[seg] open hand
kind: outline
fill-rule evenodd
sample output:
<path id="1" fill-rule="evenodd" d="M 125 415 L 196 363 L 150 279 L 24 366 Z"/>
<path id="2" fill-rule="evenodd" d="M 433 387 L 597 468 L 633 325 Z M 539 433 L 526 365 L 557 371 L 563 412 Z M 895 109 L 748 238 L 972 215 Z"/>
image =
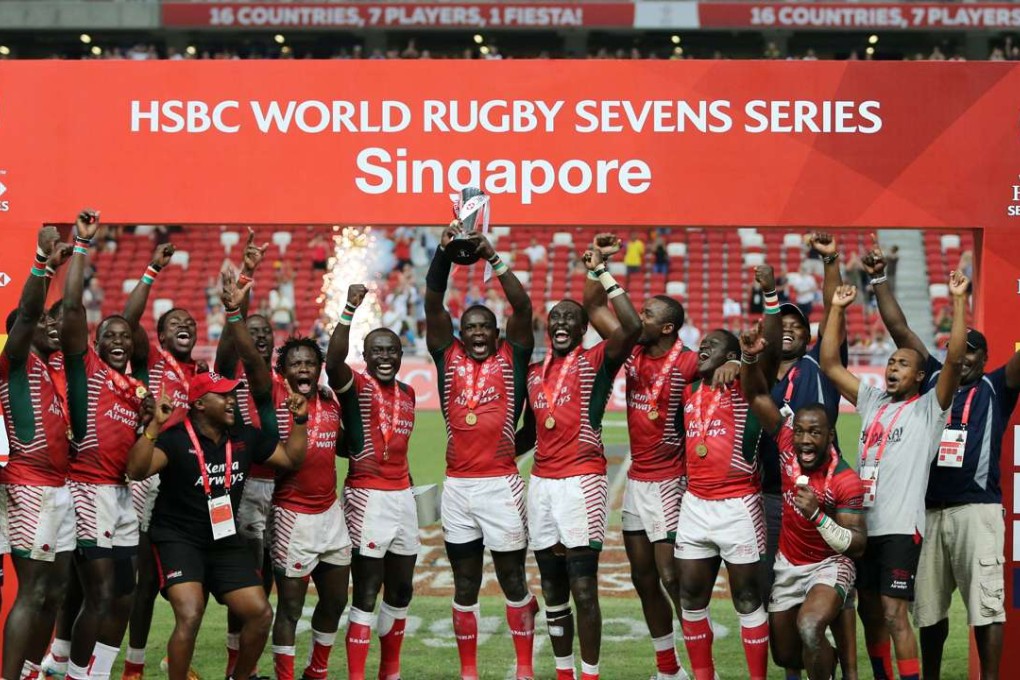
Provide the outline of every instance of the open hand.
<path id="1" fill-rule="evenodd" d="M 225 308 L 231 310 L 240 308 L 254 283 L 250 281 L 242 287 L 238 288 L 236 277 L 231 268 L 221 273 L 222 286 L 221 293 L 221 300 Z"/>
<path id="2" fill-rule="evenodd" d="M 247 239 L 243 253 L 243 271 L 248 274 L 252 274 L 262 261 L 269 246 L 268 242 L 264 243 L 260 246 L 255 244 L 255 230 L 249 226 Z"/>

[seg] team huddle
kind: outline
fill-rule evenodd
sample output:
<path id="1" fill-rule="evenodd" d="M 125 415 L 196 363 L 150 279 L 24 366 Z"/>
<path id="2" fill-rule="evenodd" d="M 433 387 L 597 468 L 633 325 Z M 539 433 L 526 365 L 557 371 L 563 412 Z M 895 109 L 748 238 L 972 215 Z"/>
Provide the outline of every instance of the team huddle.
<path id="1" fill-rule="evenodd" d="M 487 546 L 505 599 L 518 680 L 537 677 L 532 658 L 538 603 L 524 571 L 527 550 L 534 552 L 557 679 L 575 679 L 574 636 L 579 640 L 581 680 L 600 678 L 599 556 L 607 534 L 609 491 L 602 425 L 616 375 L 625 373 L 630 456 L 622 512 L 623 540 L 652 645 L 657 680 L 715 679 L 710 601 L 723 562 L 751 680 L 767 678 L 770 653 L 789 678 L 857 678 L 856 615 L 860 614 L 874 678 L 903 678 L 938 677 L 952 591 L 961 589 L 986 679 L 997 677 L 1002 645 L 1004 533 L 998 472 L 1002 437 L 1020 392 L 1020 354 L 986 374 L 987 341 L 966 324 L 970 282 L 960 271 L 951 273 L 952 325 L 944 363 L 933 357 L 909 326 L 884 277 L 885 261 L 878 244 L 863 258 L 882 318 L 899 348 L 889 359 L 882 390 L 848 371 L 845 313 L 858 291 L 842 282 L 837 243 L 829 233 L 807 237 L 824 262 L 824 314 L 817 343 L 800 308 L 780 302 L 771 266 L 754 271 L 765 300 L 764 318 L 740 335 L 714 329 L 692 350 L 679 341 L 685 308 L 669 296 L 654 296 L 638 311 L 607 266 L 621 244 L 612 234 L 598 234 L 581 258 L 587 272 L 582 301 L 561 300 L 548 311 L 548 352 L 535 364 L 530 294 L 482 233 L 465 233 L 456 221 L 446 229 L 425 278 L 426 345 L 435 363 L 448 441 L 440 518 L 454 584 L 452 619 L 463 680 L 478 680 L 479 595 Z M 221 298 L 227 320 L 211 367 L 192 359 L 197 323 L 187 310 L 174 308 L 159 317 L 152 339 L 140 321 L 174 246 L 160 245 L 120 314 L 102 319 L 90 341 L 83 300 L 85 266 L 100 216 L 86 209 L 76 219 L 72 243 L 61 243 L 56 228 L 44 228 L 0 358 L 0 402 L 10 450 L 0 467 L 0 550 L 10 553 L 19 588 L 4 629 L 3 679 L 63 673 L 72 680 L 107 680 L 128 635 L 123 679 L 142 678 L 155 598 L 162 593 L 173 609 L 175 625 L 165 651 L 170 680 L 188 679 L 209 594 L 228 609 L 225 677 L 251 679 L 270 636 L 275 678 L 324 680 L 350 591 L 345 647 L 347 678 L 364 680 L 373 631 L 378 638 L 380 680 L 401 678 L 401 651 L 421 539 L 407 456 L 417 408 L 414 390 L 400 380 L 402 340 L 386 327 L 373 330 L 364 338 L 364 371 L 349 366 L 351 324 L 368 291 L 354 284 L 325 351 L 311 338 L 293 337 L 276 348 L 269 319 L 247 312 L 254 276 L 266 252 L 250 232 L 238 275 L 223 274 Z M 474 304 L 454 323 L 444 301 L 453 263 L 446 249 L 455 239 L 487 261 L 512 310 L 503 334 L 493 310 Z M 842 397 L 863 417 L 856 471 L 843 458 L 835 427 Z M 310 581 L 319 595 L 311 617 L 312 647 L 304 669 L 295 673 L 295 638 Z M 63 299 L 45 309 L 48 284 L 64 266 Z M 337 456 L 350 461 L 342 495 L 335 486 Z M 527 485 L 518 472 L 517 458 L 535 450 Z M 677 619 L 691 673 L 677 655 Z M 582 343 L 589 325 L 603 338 L 589 348 Z M 912 602 L 921 653 L 910 620 Z M 267 597 L 276 584 L 276 612 Z"/>

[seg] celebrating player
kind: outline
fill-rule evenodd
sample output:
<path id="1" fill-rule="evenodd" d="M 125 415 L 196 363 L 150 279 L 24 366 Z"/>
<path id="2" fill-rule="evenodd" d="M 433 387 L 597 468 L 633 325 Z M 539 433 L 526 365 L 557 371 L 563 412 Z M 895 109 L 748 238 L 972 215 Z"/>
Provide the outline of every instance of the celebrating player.
<path id="1" fill-rule="evenodd" d="M 890 357 L 886 369 L 886 390 L 871 387 L 849 372 L 840 362 L 839 343 L 846 308 L 856 299 L 856 287 L 842 285 L 833 296 L 833 311 L 822 339 L 821 366 L 846 399 L 855 405 L 863 420 L 858 468 L 863 484 L 869 541 L 857 577 L 860 607 L 868 648 L 876 678 L 893 678 L 889 645 L 890 635 L 894 644 L 900 678 L 915 679 L 919 676 L 916 639 L 908 618 L 909 603 L 914 599 L 914 582 L 925 528 L 924 501 L 930 466 L 937 453 L 954 395 L 961 379 L 961 369 L 966 347 L 966 310 L 969 281 L 961 272 L 953 271 L 948 284 L 954 301 L 953 321 L 946 362 L 934 388 L 921 396 L 920 389 L 926 379 L 923 356 L 915 349 L 899 349 Z"/>
<path id="2" fill-rule="evenodd" d="M 983 678 L 998 678 L 1005 616 L 1003 574 L 1005 527 L 1003 518 L 1000 467 L 1003 435 L 1020 393 L 1020 353 L 1015 353 L 1004 366 L 987 373 L 988 342 L 978 330 L 969 329 L 959 388 L 956 392 L 941 451 L 931 468 L 926 495 L 926 537 L 920 553 L 914 615 L 920 630 L 921 653 L 925 678 L 939 678 L 943 647 L 949 632 L 948 612 L 953 591 L 959 587 L 967 610 L 968 624 L 973 629 Z M 898 347 L 912 348 L 925 357 L 926 380 L 921 392 L 933 388 L 943 367 L 908 326 L 887 279 L 885 258 L 877 242 L 863 259 L 884 322 Z"/>
<path id="3" fill-rule="evenodd" d="M 359 284 L 349 287 L 347 303 L 330 341 L 325 364 L 329 381 L 339 397 L 350 463 L 343 496 L 344 508 L 353 545 L 352 575 L 353 594 L 346 642 L 349 680 L 363 680 L 373 621 L 372 615 L 380 589 L 384 593 L 377 624 L 381 647 L 380 680 L 400 679 L 400 652 L 413 588 L 413 574 L 420 542 L 407 458 L 409 441 L 415 418 L 415 393 L 411 387 L 397 380 L 403 353 L 399 336 L 385 327 L 371 331 L 364 339 L 365 373 L 354 373 L 346 363 L 353 315 L 368 293 L 366 287 Z"/>
<path id="4" fill-rule="evenodd" d="M 274 337 L 269 320 L 259 314 L 247 314 L 250 296 L 244 296 L 240 308 L 245 324 L 267 371 L 246 371 L 240 363 L 229 324 L 224 328 L 217 346 L 215 366 L 218 373 L 227 378 L 244 377 L 237 389 L 237 402 L 242 421 L 258 429 L 262 428 L 259 413 L 253 394 L 269 395 L 282 379 L 273 371 Z M 273 583 L 273 568 L 269 557 L 268 523 L 275 482 L 275 471 L 268 466 L 253 462 L 238 509 L 238 530 L 247 542 L 258 563 L 262 565 L 263 585 L 267 595 L 271 592 Z M 265 255 L 269 243 L 256 245 L 254 230 L 249 227 L 243 257 L 241 272 L 237 279 L 237 285 L 243 288 L 253 281 L 255 272 Z M 228 613 L 226 646 L 228 659 L 225 675 L 231 676 L 239 647 L 241 622 Z M 269 375 L 270 383 L 262 382 Z M 278 387 L 286 392 L 284 385 Z"/>
<path id="5" fill-rule="evenodd" d="M 153 285 L 161 270 L 169 264 L 174 251 L 173 244 L 162 244 L 156 248 L 152 259 L 127 300 L 124 315 L 132 329 L 134 341 L 131 366 L 148 366 L 150 387 L 155 395 L 169 395 L 175 410 L 168 423 L 172 425 L 183 420 L 188 406 L 189 383 L 198 370 L 191 356 L 197 337 L 197 326 L 193 317 L 184 309 L 174 308 L 161 315 L 157 321 L 157 342 L 151 343 L 148 335 L 140 324 Z M 138 680 L 144 671 L 145 649 L 151 624 L 154 603 L 159 590 L 158 574 L 148 535 L 148 529 L 161 477 L 151 476 L 131 483 L 132 495 L 140 530 L 137 569 L 138 578 L 134 606 L 131 614 L 123 680 Z"/>
<path id="6" fill-rule="evenodd" d="M 18 308 L 6 317 L 7 340 L 0 356 L 0 405 L 11 453 L 0 469 L 0 491 L 4 496 L 6 536 L 0 536 L 2 552 L 10 552 L 18 579 L 18 592 L 4 626 L 3 678 L 20 679 L 26 660 L 35 673 L 49 642 L 57 610 L 63 599 L 75 544 L 73 504 L 66 482 L 70 425 L 63 374 L 52 369 L 51 362 L 60 351 L 56 306 L 47 313 L 44 308 L 48 284 L 56 269 L 71 256 L 71 246 L 58 243 L 59 235 L 54 227 L 45 227 L 39 231 L 34 264 L 22 291 Z"/>
<path id="7" fill-rule="evenodd" d="M 713 636 L 708 608 L 721 561 L 726 563 L 731 595 L 740 619 L 743 644 L 751 680 L 764 680 L 767 673 L 769 632 L 767 614 L 761 600 L 759 561 L 765 551 L 765 531 L 756 448 L 760 427 L 749 411 L 738 384 L 716 387 L 715 373 L 728 362 L 739 359 L 739 341 L 733 334 L 719 328 L 703 337 L 698 355 L 698 378 L 684 389 L 685 442 L 688 483 L 678 522 L 675 556 L 679 560 L 683 634 L 696 680 L 713 680 L 715 673 L 712 651 Z"/>
<path id="8" fill-rule="evenodd" d="M 264 462 L 285 473 L 301 468 L 307 447 L 308 408 L 304 396 L 291 392 L 286 403 L 293 421 L 285 444 L 267 431 L 236 423 L 236 382 L 213 373 L 201 373 L 190 380 L 188 396 L 191 406 L 183 422 L 165 429 L 175 410 L 170 394 L 164 394 L 156 406 L 155 415 L 131 450 L 128 471 L 135 480 L 159 473 L 162 490 L 153 509 L 151 533 L 161 572 L 161 586 L 175 613 L 175 627 L 168 644 L 168 675 L 171 680 L 187 678 L 208 593 L 224 604 L 243 622 L 233 678 L 250 677 L 267 639 L 273 615 L 258 575 L 258 563 L 237 531 L 236 513 L 251 462 Z M 254 349 L 238 311 L 240 299 L 248 288 L 237 289 L 226 276 L 222 297 L 239 351 L 249 364 L 256 362 Z M 263 400 L 263 422 L 276 420 L 270 403 Z"/>
<path id="9" fill-rule="evenodd" d="M 573 637 L 574 619 L 569 608 L 571 596 L 577 609 L 577 626 L 581 651 L 583 680 L 598 680 L 601 639 L 601 612 L 598 599 L 597 570 L 607 522 L 608 489 L 601 426 L 615 376 L 628 357 L 641 332 L 641 320 L 622 287 L 609 274 L 599 249 L 584 253 L 585 267 L 599 278 L 620 321 L 610 338 L 586 350 L 581 345 L 589 321 L 584 307 L 573 300 L 562 300 L 550 310 L 547 321 L 550 349 L 544 361 L 530 366 L 527 385 L 529 404 L 521 431 L 517 435 L 517 451 L 523 453 L 537 444 L 528 497 L 528 518 L 530 541 L 540 571 L 547 622 L 554 652 L 558 679 L 574 679 Z"/>
<path id="10" fill-rule="evenodd" d="M 834 674 L 836 656 L 825 635 L 826 628 L 839 617 L 856 575 L 852 559 L 862 556 L 867 538 L 863 509 L 863 489 L 860 479 L 835 450 L 835 431 L 828 418 L 826 406 L 820 403 L 799 406 L 793 415 L 785 415 L 776 404 L 757 360 L 767 345 L 760 326 L 741 336 L 742 360 L 741 381 L 747 401 L 765 431 L 774 437 L 779 451 L 783 493 L 782 527 L 769 606 L 771 639 L 774 661 L 787 669 L 807 668 L 809 680 L 829 680 Z"/>
<path id="11" fill-rule="evenodd" d="M 447 467 L 441 506 L 446 549 L 454 575 L 453 625 L 459 651 L 461 680 L 477 680 L 478 595 L 481 588 L 484 546 L 489 546 L 498 580 L 506 597 L 506 617 L 516 650 L 516 678 L 533 678 L 532 660 L 534 625 L 537 603 L 529 591 L 525 571 L 527 536 L 524 485 L 515 464 L 514 430 L 526 397 L 527 370 L 534 343 L 531 300 L 519 281 L 482 234 L 468 235 L 478 251 L 490 264 L 513 310 L 506 328 L 507 341 L 499 340 L 499 323 L 492 311 L 481 304 L 470 307 L 461 315 L 460 338 L 454 336 L 452 319 L 443 302 L 451 267 L 444 248 L 461 229 L 456 222 L 444 231 L 441 245 L 435 253 L 426 281 L 425 305 L 427 346 L 436 363 L 442 409 L 447 428 Z"/>
<path id="12" fill-rule="evenodd" d="M 97 327 L 95 348 L 88 345 L 88 328 L 82 299 L 88 246 L 98 230 L 98 214 L 86 210 L 77 219 L 75 247 L 65 282 L 60 339 L 65 358 L 71 424 L 74 435 L 69 476 L 76 517 L 78 579 L 82 585 L 84 600 L 80 610 L 65 612 L 72 617 L 77 615 L 72 634 L 67 677 L 79 680 L 108 678 L 130 617 L 134 587 L 134 560 L 138 543 L 138 520 L 134 510 L 130 489 L 125 482 L 129 451 L 138 437 L 139 416 L 144 408 L 151 418 L 153 403 L 146 386 L 148 377 L 146 364 L 136 365 L 132 374 L 128 374 L 128 362 L 134 351 L 130 324 L 120 315 L 106 318 Z"/>

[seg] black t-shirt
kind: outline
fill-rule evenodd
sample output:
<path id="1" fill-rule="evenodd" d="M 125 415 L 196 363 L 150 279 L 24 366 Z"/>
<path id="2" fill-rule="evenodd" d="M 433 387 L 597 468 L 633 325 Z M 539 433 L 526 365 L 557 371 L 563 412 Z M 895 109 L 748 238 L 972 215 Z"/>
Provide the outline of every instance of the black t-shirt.
<path id="1" fill-rule="evenodd" d="M 208 507 L 208 502 L 196 456 L 185 425 L 181 423 L 162 432 L 155 445 L 164 452 L 168 459 L 167 465 L 160 471 L 160 487 L 153 511 L 150 527 L 150 536 L 153 541 L 182 541 L 202 547 L 213 543 Z M 252 463 L 262 463 L 273 455 L 279 439 L 247 425 L 233 427 L 228 436 L 232 444 L 232 473 L 230 493 L 235 521 L 246 478 Z M 207 438 L 196 427 L 195 432 L 203 449 L 207 473 L 213 497 L 222 496 L 225 492 L 224 478 L 227 436 L 218 444 Z M 242 541 L 237 534 L 216 543 L 222 545 L 232 541 Z"/>

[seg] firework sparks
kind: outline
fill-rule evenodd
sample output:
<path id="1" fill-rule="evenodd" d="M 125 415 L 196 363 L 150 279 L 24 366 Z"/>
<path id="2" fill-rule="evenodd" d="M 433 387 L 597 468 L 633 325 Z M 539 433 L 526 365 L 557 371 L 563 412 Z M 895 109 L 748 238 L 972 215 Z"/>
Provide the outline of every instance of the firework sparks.
<path id="1" fill-rule="evenodd" d="M 333 255 L 329 258 L 321 295 L 318 301 L 323 306 L 327 321 L 327 329 L 331 334 L 338 321 L 346 303 L 349 285 L 360 283 L 368 286 L 368 294 L 356 313 L 352 324 L 350 345 L 352 353 L 349 359 L 361 359 L 364 337 L 373 329 L 379 327 L 382 314 L 378 296 L 377 278 L 380 270 L 380 256 L 376 238 L 371 227 L 332 227 Z"/>

